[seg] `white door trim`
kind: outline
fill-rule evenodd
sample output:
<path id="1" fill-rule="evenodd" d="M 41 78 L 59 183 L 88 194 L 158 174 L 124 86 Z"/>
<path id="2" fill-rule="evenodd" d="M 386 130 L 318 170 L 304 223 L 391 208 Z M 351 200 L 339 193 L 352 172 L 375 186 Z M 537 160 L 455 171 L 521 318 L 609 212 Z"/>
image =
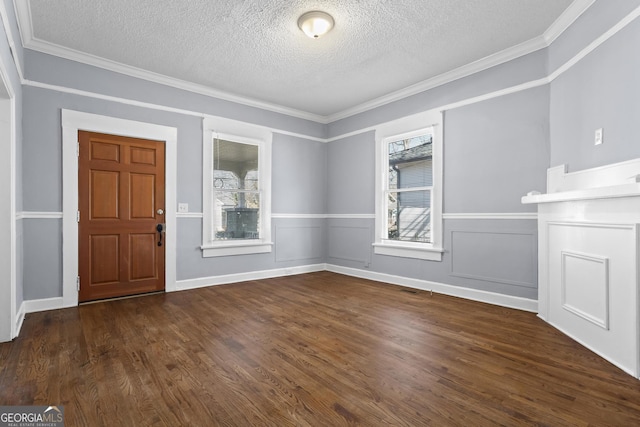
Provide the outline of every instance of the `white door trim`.
<path id="1" fill-rule="evenodd" d="M 63 109 L 61 117 L 63 132 L 63 307 L 78 306 L 78 294 L 76 280 L 78 273 L 78 224 L 76 218 L 78 207 L 78 166 L 77 147 L 79 130 L 162 141 L 166 143 L 165 197 L 166 247 L 165 258 L 165 288 L 167 292 L 176 291 L 176 202 L 177 164 L 177 128 Z"/>
<path id="2" fill-rule="evenodd" d="M 17 336 L 17 315 L 16 298 L 17 292 L 16 219 L 16 115 L 15 96 L 4 63 L 0 60 L 0 83 L 6 93 L 0 96 L 0 138 L 2 142 L 0 150 L 0 157 L 2 161 L 2 177 L 0 186 L 0 197 L 9 203 L 4 205 L 0 213 L 1 222 L 0 227 L 0 259 L 2 263 L 0 270 L 0 294 L 1 298 L 0 311 L 2 315 L 0 319 L 0 342 L 9 341 Z"/>

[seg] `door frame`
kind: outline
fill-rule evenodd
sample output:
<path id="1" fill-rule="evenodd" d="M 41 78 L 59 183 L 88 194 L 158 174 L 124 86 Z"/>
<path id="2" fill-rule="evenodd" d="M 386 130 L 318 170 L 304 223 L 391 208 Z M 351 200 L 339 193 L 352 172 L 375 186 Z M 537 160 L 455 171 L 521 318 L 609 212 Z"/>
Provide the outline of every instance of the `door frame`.
<path id="1" fill-rule="evenodd" d="M 1 162 L 0 197 L 10 202 L 2 206 L 0 213 L 0 276 L 0 310 L 2 314 L 0 318 L 0 342 L 10 341 L 17 336 L 19 327 L 21 323 L 21 316 L 17 311 L 17 254 L 16 193 L 16 145 L 16 97 L 3 60 L 0 59 L 0 84 L 2 88 L 0 98 L 0 112 L 2 123 L 0 127 L 0 156 Z"/>
<path id="2" fill-rule="evenodd" d="M 62 307 L 78 306 L 77 280 L 79 268 L 78 241 L 79 237 L 77 217 L 78 207 L 78 159 L 77 155 L 79 130 L 161 141 L 165 143 L 165 218 L 166 228 L 165 267 L 165 292 L 177 291 L 176 280 L 176 228 L 177 224 L 176 217 L 177 196 L 176 192 L 177 174 L 177 128 L 64 109 L 62 109 L 63 175 L 63 283 Z"/>

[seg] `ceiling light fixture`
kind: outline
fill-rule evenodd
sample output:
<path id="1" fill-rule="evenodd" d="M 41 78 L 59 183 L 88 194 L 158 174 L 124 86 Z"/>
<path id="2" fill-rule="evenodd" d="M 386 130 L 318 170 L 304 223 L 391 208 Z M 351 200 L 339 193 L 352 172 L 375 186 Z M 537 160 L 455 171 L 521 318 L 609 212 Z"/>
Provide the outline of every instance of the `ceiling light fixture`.
<path id="1" fill-rule="evenodd" d="M 298 20 L 298 26 L 308 37 L 316 39 L 322 36 L 331 30 L 334 25 L 334 19 L 327 13 L 320 11 L 311 11 L 302 15 Z"/>

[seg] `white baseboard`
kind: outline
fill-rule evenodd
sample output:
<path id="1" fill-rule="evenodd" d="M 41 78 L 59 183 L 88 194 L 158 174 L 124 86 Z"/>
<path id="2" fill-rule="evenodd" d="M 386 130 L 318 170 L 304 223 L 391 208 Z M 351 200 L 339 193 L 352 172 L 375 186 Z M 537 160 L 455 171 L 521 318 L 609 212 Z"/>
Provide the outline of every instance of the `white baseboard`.
<path id="1" fill-rule="evenodd" d="M 258 271 L 200 278 L 194 279 L 182 280 L 176 281 L 176 290 L 178 291 L 218 285 L 270 278 L 301 274 L 326 270 L 326 264 L 313 264 L 313 265 Z"/>
<path id="2" fill-rule="evenodd" d="M 623 366 L 619 362 L 604 354 L 597 348 L 589 343 L 577 337 L 562 327 L 553 322 L 545 320 L 547 323 L 562 333 L 588 349 L 630 375 L 636 378 L 640 379 L 639 373 L 633 367 Z"/>
<path id="3" fill-rule="evenodd" d="M 25 308 L 25 302 L 23 301 L 20 306 L 16 315 L 15 323 L 16 325 L 14 338 L 18 336 L 19 336 L 21 328 L 25 318 L 26 313 Z"/>
<path id="4" fill-rule="evenodd" d="M 350 276 L 362 278 L 395 285 L 399 285 L 412 288 L 432 291 L 438 293 L 501 306 L 532 312 L 537 312 L 538 302 L 534 300 L 434 282 L 356 269 L 330 264 L 314 264 L 310 265 L 216 276 L 176 281 L 176 290 L 179 291 L 239 282 L 279 277 L 322 271 L 329 271 Z M 23 301 L 16 317 L 17 332 L 18 334 L 24 320 L 25 314 L 30 313 L 64 308 L 63 297 L 57 297 L 43 299 Z"/>
<path id="5" fill-rule="evenodd" d="M 511 308 L 537 313 L 538 303 L 536 300 L 506 295 L 485 291 L 424 280 L 416 279 L 357 269 L 328 264 L 325 269 L 337 273 L 397 285 L 418 289 L 432 291 L 438 293 L 496 305 Z"/>
<path id="6" fill-rule="evenodd" d="M 50 310 L 59 309 L 64 308 L 63 299 L 62 297 L 56 297 L 52 298 L 49 298 L 33 300 L 28 300 L 24 301 L 22 305 L 24 308 L 24 313 L 31 313 Z"/>

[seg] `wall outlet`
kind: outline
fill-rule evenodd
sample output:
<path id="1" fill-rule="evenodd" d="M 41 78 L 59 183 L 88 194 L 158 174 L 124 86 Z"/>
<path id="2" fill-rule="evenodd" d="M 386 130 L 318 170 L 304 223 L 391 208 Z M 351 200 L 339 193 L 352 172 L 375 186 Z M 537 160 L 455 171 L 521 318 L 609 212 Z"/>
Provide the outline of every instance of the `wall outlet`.
<path id="1" fill-rule="evenodd" d="M 188 203 L 179 203 L 178 206 L 178 212 L 181 213 L 188 213 Z"/>
<path id="2" fill-rule="evenodd" d="M 603 128 L 598 128 L 600 129 L 596 129 L 595 134 L 595 145 L 599 145 L 603 143 Z"/>

